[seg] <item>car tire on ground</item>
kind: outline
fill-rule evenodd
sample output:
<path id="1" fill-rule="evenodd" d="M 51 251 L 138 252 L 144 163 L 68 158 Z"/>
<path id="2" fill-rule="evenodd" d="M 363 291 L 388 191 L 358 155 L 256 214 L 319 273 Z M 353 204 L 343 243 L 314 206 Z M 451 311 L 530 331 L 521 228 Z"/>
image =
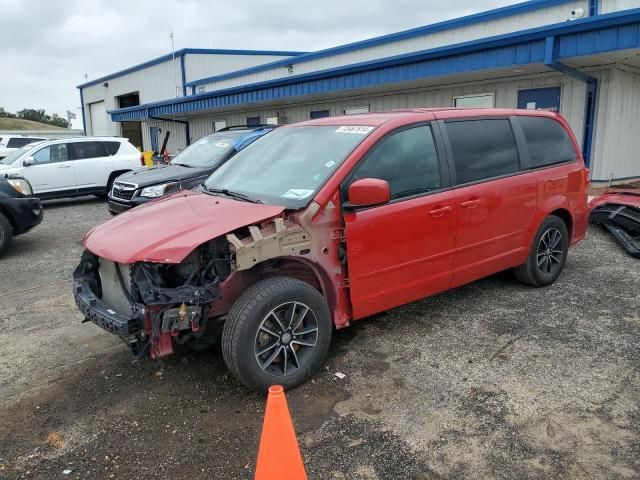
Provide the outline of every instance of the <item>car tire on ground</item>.
<path id="1" fill-rule="evenodd" d="M 223 357 L 228 368 L 244 385 L 259 392 L 266 392 L 271 385 L 281 385 L 287 389 L 296 387 L 311 377 L 322 364 L 329 348 L 332 332 L 332 322 L 329 308 L 323 296 L 314 288 L 305 282 L 290 277 L 275 277 L 263 280 L 253 285 L 240 296 L 231 309 L 223 327 L 222 342 Z"/>
<path id="2" fill-rule="evenodd" d="M 0 212 L 0 256 L 10 247 L 13 237 L 13 228 L 11 224 L 7 218 Z"/>
<path id="3" fill-rule="evenodd" d="M 522 283 L 537 287 L 547 286 L 555 282 L 562 272 L 567 258 L 569 243 L 569 236 L 567 227 L 562 219 L 553 214 L 546 218 L 537 231 L 526 263 L 514 269 L 515 276 Z"/>

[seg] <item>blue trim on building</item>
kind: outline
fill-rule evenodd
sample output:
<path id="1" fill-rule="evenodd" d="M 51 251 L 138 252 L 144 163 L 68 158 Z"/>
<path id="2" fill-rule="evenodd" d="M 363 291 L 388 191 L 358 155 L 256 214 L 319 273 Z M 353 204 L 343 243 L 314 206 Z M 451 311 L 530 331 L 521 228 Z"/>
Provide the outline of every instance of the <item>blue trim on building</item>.
<path id="1" fill-rule="evenodd" d="M 81 110 L 83 126 L 83 131 L 85 136 L 87 135 L 86 122 L 85 111 L 85 107 L 84 102 L 82 89 L 80 89 Z"/>
<path id="2" fill-rule="evenodd" d="M 562 63 L 557 60 L 559 51 L 559 46 L 555 36 L 548 36 L 545 40 L 545 57 L 544 62 L 546 66 L 569 76 L 584 82 L 588 85 L 585 97 L 585 117 L 583 129 L 583 139 L 582 150 L 586 166 L 590 165 L 592 149 L 593 139 L 595 132 L 594 128 L 595 116 L 595 109 L 597 101 L 598 81 L 596 78 Z"/>
<path id="3" fill-rule="evenodd" d="M 220 49 L 207 49 L 185 48 L 175 52 L 175 57 L 191 54 L 204 54 L 227 55 L 254 55 L 285 56 L 289 57 L 294 56 L 300 56 L 309 52 L 299 52 L 262 50 L 242 50 Z M 145 62 L 90 81 L 76 86 L 80 89 L 84 88 L 121 76 L 172 60 L 174 55 L 173 52 Z"/>
<path id="4" fill-rule="evenodd" d="M 615 50 L 640 47 L 640 9 L 610 14 L 517 32 L 451 46 L 443 47 L 304 74 L 235 87 L 134 107 L 110 111 L 113 122 L 143 118 L 147 109 L 154 115 L 164 115 L 281 99 L 291 97 L 325 93 L 417 80 L 427 77 L 440 76 L 496 68 L 505 68 L 532 63 L 544 64 L 548 37 L 557 37 L 550 59 L 558 59 Z"/>
<path id="5" fill-rule="evenodd" d="M 185 96 L 187 95 L 186 79 L 185 62 L 185 55 L 181 55 L 180 58 L 181 75 L 182 95 Z"/>
<path id="6" fill-rule="evenodd" d="M 301 55 L 293 59 L 281 60 L 236 71 L 225 74 L 188 82 L 187 86 L 210 83 L 222 80 L 241 76 L 278 67 L 282 67 L 334 55 L 376 46 L 388 43 L 451 29 L 502 18 L 563 4 L 571 0 L 531 0 L 525 2 L 462 17 L 395 33 L 343 45 Z"/>
<path id="7" fill-rule="evenodd" d="M 595 16 L 599 14 L 599 0 L 589 0 L 589 16 Z"/>

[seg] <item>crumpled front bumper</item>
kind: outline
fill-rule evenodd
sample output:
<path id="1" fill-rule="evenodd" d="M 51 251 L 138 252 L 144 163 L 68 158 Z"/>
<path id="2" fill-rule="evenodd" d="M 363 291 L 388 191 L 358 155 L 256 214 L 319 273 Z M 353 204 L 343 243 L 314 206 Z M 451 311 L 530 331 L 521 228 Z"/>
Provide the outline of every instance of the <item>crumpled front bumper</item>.
<path id="1" fill-rule="evenodd" d="M 134 341 L 136 335 L 141 332 L 143 324 L 143 314 L 133 313 L 129 316 L 116 312 L 99 299 L 92 290 L 88 282 L 80 278 L 74 278 L 74 295 L 75 301 L 79 309 L 85 317 L 86 321 L 90 321 L 104 329 L 128 342 Z"/>

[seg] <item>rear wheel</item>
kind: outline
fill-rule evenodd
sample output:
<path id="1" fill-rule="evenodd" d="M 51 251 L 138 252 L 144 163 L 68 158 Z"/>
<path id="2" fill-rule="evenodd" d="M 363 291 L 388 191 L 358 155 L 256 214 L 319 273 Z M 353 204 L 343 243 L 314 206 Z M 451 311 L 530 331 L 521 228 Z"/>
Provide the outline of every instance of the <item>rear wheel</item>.
<path id="1" fill-rule="evenodd" d="M 7 218 L 0 212 L 0 256 L 8 249 L 12 242 L 13 236 L 13 228 L 11 224 Z"/>
<path id="2" fill-rule="evenodd" d="M 245 385 L 260 392 L 266 392 L 270 386 L 278 384 L 288 389 L 298 386 L 312 376 L 322 364 L 330 344 L 332 328 L 330 311 L 322 295 L 307 283 L 289 277 L 275 277 L 258 282 L 249 288 L 234 304 L 224 325 L 222 340 L 222 349 L 225 362 L 233 374 Z"/>
<path id="3" fill-rule="evenodd" d="M 537 287 L 547 286 L 555 282 L 563 270 L 567 258 L 569 243 L 568 230 L 563 220 L 554 215 L 549 215 L 539 228 L 537 232 L 526 263 L 514 269 L 515 276 L 520 282 Z"/>

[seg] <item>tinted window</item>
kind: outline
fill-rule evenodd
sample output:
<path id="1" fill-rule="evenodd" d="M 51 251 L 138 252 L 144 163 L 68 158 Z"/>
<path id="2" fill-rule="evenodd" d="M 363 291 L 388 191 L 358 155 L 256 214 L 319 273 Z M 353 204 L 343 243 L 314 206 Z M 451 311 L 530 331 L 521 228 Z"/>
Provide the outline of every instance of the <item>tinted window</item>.
<path id="1" fill-rule="evenodd" d="M 389 183 L 392 199 L 404 197 L 439 189 L 441 185 L 437 155 L 434 141 L 430 126 L 421 126 L 398 132 L 386 137 L 378 143 L 364 161 L 357 165 L 352 174 L 351 181 L 361 178 L 375 178 L 385 180 Z"/>
<path id="2" fill-rule="evenodd" d="M 118 151 L 120 147 L 120 142 L 110 141 L 108 142 L 104 142 L 108 155 L 115 155 Z"/>
<path id="3" fill-rule="evenodd" d="M 35 138 L 27 138 L 13 137 L 15 138 L 10 138 L 8 141 L 7 148 L 19 148 L 34 142 L 42 140 L 43 139 Z"/>
<path id="4" fill-rule="evenodd" d="M 557 122 L 549 118 L 537 117 L 518 117 L 520 124 L 522 127 L 528 147 L 531 165 L 534 168 L 575 160 L 577 156 L 571 141 L 563 127 Z"/>
<path id="5" fill-rule="evenodd" d="M 107 155 L 107 152 L 105 147 L 104 142 L 90 141 L 85 142 L 78 142 L 69 144 L 71 148 L 73 160 L 86 159 L 92 158 L 103 157 Z"/>
<path id="6" fill-rule="evenodd" d="M 311 119 L 315 119 L 328 117 L 331 115 L 330 114 L 329 110 L 321 110 L 317 111 L 311 111 L 310 113 L 310 117 Z"/>
<path id="7" fill-rule="evenodd" d="M 67 145 L 65 144 L 56 144 L 44 148 L 40 150 L 33 154 L 33 158 L 38 164 L 45 163 L 61 162 L 66 161 L 70 158 L 68 158 Z"/>
<path id="8" fill-rule="evenodd" d="M 505 119 L 490 119 L 488 120 L 480 120 L 447 122 L 446 127 L 453 153 L 457 184 L 463 184 L 514 173 L 519 171 L 519 160 L 516 145 L 509 121 Z"/>

